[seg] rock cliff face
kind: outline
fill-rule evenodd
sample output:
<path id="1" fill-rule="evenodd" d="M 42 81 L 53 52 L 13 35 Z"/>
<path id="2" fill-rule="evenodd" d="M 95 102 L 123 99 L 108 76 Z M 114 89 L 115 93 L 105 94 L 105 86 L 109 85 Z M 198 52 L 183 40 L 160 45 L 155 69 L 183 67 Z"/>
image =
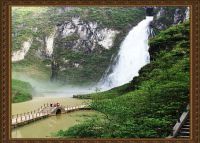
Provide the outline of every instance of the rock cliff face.
<path id="1" fill-rule="evenodd" d="M 30 48 L 32 43 L 32 40 L 30 39 L 27 41 L 23 42 L 22 47 L 20 50 L 12 52 L 12 62 L 16 62 L 24 59 L 25 57 L 25 56 Z"/>
<path id="2" fill-rule="evenodd" d="M 173 25 L 175 25 L 183 22 L 184 21 L 188 20 L 189 18 L 189 7 L 154 7 L 154 21 L 152 22 L 152 26 L 154 30 L 155 31 L 157 32 L 161 30 L 164 30 Z"/>
<path id="3" fill-rule="evenodd" d="M 75 70 L 82 72 L 82 76 L 87 73 L 83 73 L 83 69 L 87 67 L 84 66 L 89 65 L 89 63 L 90 57 L 94 59 L 95 60 L 99 60 L 93 56 L 92 55 L 100 54 L 98 55 L 106 58 L 104 55 L 107 50 L 108 54 L 109 52 L 113 47 L 116 36 L 121 32 L 115 29 L 103 28 L 100 26 L 95 22 L 85 22 L 81 20 L 80 21 L 80 17 L 73 17 L 69 20 L 64 22 L 57 25 L 57 31 L 54 42 L 54 50 L 52 53 L 52 71 L 51 80 L 57 80 L 57 79 L 61 80 L 65 79 L 65 81 L 71 81 L 76 80 L 71 78 L 75 76 L 74 74 L 69 76 L 66 74 L 69 70 L 69 68 Z M 89 58 L 78 56 L 78 55 L 86 56 Z M 94 68 L 92 66 L 86 68 L 92 68 L 91 70 Z M 93 75 L 92 71 L 90 71 L 91 73 L 89 74 Z"/>
<path id="4" fill-rule="evenodd" d="M 119 34 L 119 31 L 112 29 L 105 28 L 101 28 L 96 22 L 90 22 L 86 23 L 86 22 L 80 20 L 80 17 L 71 17 L 73 18 L 69 21 L 66 21 L 57 27 L 58 28 L 57 33 L 58 34 L 57 40 L 54 46 L 57 47 L 58 47 L 57 43 L 59 43 L 59 47 L 72 49 L 74 51 L 78 51 L 91 52 L 98 47 L 101 46 L 106 49 L 110 49 L 113 45 L 114 40 L 117 34 Z"/>

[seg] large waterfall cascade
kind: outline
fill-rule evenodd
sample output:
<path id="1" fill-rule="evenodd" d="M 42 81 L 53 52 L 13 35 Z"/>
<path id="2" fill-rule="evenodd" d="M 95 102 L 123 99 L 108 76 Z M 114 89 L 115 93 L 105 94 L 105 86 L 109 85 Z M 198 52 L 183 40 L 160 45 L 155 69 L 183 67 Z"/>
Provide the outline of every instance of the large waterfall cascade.
<path id="1" fill-rule="evenodd" d="M 153 16 L 147 16 L 146 19 L 142 20 L 137 26 L 133 27 L 124 40 L 121 45 L 117 56 L 115 59 L 117 60 L 115 64 L 109 67 L 109 68 L 105 74 L 102 78 L 99 83 L 100 87 L 104 90 L 111 89 L 111 88 L 119 86 L 129 82 L 134 78 L 132 77 L 138 76 L 138 72 L 142 67 L 150 62 L 150 56 L 148 50 L 149 48 L 148 43 L 148 39 L 150 32 L 149 23 L 153 20 Z"/>

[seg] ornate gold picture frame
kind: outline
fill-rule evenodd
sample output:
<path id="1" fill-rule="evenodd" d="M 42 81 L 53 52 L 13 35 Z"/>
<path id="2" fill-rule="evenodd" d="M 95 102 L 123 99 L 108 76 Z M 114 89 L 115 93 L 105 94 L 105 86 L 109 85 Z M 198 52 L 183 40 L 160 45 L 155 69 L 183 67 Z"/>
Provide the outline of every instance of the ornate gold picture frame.
<path id="1" fill-rule="evenodd" d="M 49 143 L 61 143 L 68 142 L 73 143 L 77 142 L 82 143 L 91 142 L 100 143 L 98 142 L 112 143 L 120 143 L 122 142 L 127 143 L 131 142 L 138 143 L 188 143 L 196 143 L 200 142 L 199 133 L 200 135 L 199 112 L 200 108 L 199 99 L 200 89 L 199 85 L 200 81 L 199 77 L 200 71 L 199 73 L 200 62 L 199 64 L 200 57 L 199 44 L 200 32 L 199 34 L 200 26 L 199 20 L 200 18 L 200 4 L 199 0 L 137 0 L 133 1 L 127 0 L 119 0 L 115 1 L 109 0 L 100 0 L 102 1 L 94 0 L 31 0 L 1 0 L 0 7 L 1 11 L 0 16 L 1 14 L 0 33 L 1 33 L 0 40 L 0 85 L 1 89 L 0 91 L 1 95 L 0 100 L 1 109 L 0 111 L 1 117 L 0 132 L 1 140 L 0 142 L 5 143 L 36 143 L 44 142 Z M 15 139 L 11 138 L 11 108 L 10 104 L 11 96 L 11 49 L 12 46 L 11 39 L 11 7 L 14 6 L 63 6 L 61 5 L 74 6 L 189 6 L 190 8 L 190 81 L 190 122 L 190 139 L 166 138 L 144 138 L 136 139 L 138 138 L 124 139 L 119 138 L 111 139 L 96 139 L 84 138 L 76 139 L 54 138 L 44 138 L 30 139 L 26 138 L 20 139 Z"/>

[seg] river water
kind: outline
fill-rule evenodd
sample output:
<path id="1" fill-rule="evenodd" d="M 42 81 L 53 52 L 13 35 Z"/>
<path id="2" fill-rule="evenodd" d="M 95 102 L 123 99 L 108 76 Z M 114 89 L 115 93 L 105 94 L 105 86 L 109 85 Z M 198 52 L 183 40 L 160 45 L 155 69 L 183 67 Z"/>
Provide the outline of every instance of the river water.
<path id="1" fill-rule="evenodd" d="M 34 122 L 24 126 L 13 129 L 11 134 L 13 139 L 14 138 L 43 138 L 54 137 L 55 133 L 60 130 L 65 130 L 72 126 L 81 122 L 98 114 L 94 111 L 76 111 L 78 112 L 74 112 L 60 115 L 54 116 Z M 12 115 L 28 112 L 37 109 L 46 103 L 55 103 L 59 102 L 61 105 L 65 105 L 72 106 L 84 104 L 85 103 L 90 101 L 88 100 L 81 100 L 68 97 L 50 97 L 46 96 L 44 97 L 35 97 L 31 100 L 26 102 L 17 103 L 13 103 L 12 106 Z"/>

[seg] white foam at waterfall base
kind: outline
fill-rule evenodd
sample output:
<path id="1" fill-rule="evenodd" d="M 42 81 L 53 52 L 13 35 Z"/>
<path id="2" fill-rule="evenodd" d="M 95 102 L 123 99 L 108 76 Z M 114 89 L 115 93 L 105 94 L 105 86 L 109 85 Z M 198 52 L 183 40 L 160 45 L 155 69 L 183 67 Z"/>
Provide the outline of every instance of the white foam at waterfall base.
<path id="1" fill-rule="evenodd" d="M 148 45 L 148 38 L 150 33 L 149 30 L 149 25 L 150 23 L 153 19 L 153 17 L 148 16 L 148 17 L 140 22 L 137 26 L 133 27 L 124 40 L 121 45 L 117 56 L 117 60 L 116 64 L 112 67 L 111 72 L 106 73 L 102 78 L 99 83 L 101 89 L 105 90 L 106 89 L 110 89 L 114 87 L 120 86 L 129 82 L 134 78 L 132 77 L 138 76 L 138 71 L 145 65 L 150 62 L 150 58 L 148 50 L 149 46 Z"/>

